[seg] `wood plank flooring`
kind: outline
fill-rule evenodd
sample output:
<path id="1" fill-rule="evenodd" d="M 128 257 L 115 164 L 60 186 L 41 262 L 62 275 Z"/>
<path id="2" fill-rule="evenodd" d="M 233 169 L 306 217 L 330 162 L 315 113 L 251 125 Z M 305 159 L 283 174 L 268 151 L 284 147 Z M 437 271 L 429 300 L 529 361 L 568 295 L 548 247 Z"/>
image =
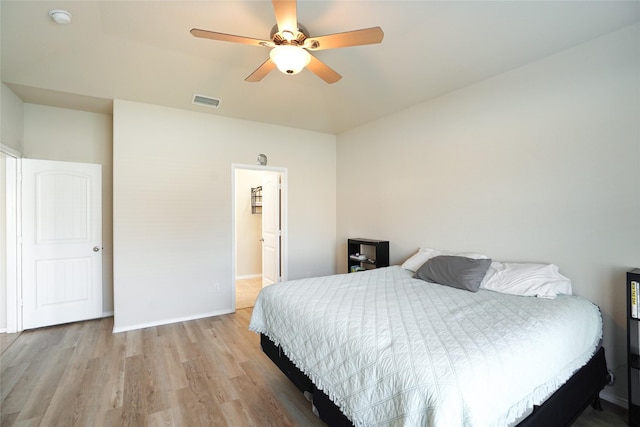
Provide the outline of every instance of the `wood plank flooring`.
<path id="1" fill-rule="evenodd" d="M 0 355 L 19 337 L 20 333 L 0 333 Z"/>
<path id="2" fill-rule="evenodd" d="M 236 310 L 246 308 L 253 307 L 258 294 L 262 288 L 262 277 L 254 277 L 256 278 L 240 279 L 236 280 Z"/>
<path id="3" fill-rule="evenodd" d="M 108 318 L 22 332 L 0 356 L 0 425 L 5 426 L 246 426 L 324 426 L 312 413 L 310 404 L 291 383 L 260 350 L 258 336 L 247 329 L 252 309 L 243 309 L 233 314 L 116 334 L 112 334 L 113 320 Z M 604 412 L 588 409 L 574 425 L 580 427 L 625 426 L 625 411 L 607 404 Z"/>
<path id="4" fill-rule="evenodd" d="M 112 334 L 113 320 L 108 318 L 23 332 L 0 357 L 0 426 L 157 426 L 313 426 L 324 425 L 310 412 L 311 405 L 259 349 L 259 337 L 247 329 L 251 310 L 242 310 L 234 314 L 116 334 Z"/>

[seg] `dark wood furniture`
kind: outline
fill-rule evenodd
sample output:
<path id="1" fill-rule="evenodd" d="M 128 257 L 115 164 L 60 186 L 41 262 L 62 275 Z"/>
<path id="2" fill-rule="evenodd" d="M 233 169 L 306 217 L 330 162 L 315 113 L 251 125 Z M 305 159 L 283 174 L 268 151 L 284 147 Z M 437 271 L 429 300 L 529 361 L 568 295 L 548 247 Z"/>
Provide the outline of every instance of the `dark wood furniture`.
<path id="1" fill-rule="evenodd" d="M 347 240 L 348 264 L 348 272 L 353 272 L 362 270 L 389 266 L 389 241 L 377 240 L 371 239 L 355 238 Z M 359 259 L 358 255 L 362 256 Z"/>
<path id="2" fill-rule="evenodd" d="M 629 416 L 629 425 L 632 427 L 640 427 L 640 313 L 640 269 L 635 269 L 627 273 L 626 287 L 627 289 L 627 360 Z"/>

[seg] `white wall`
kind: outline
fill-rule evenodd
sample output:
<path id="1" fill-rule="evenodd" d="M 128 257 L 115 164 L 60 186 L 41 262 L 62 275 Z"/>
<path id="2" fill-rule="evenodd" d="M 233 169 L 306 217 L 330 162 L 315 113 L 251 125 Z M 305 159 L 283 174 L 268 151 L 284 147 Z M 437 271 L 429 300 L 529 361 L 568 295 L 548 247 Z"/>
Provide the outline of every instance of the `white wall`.
<path id="1" fill-rule="evenodd" d="M 7 279 L 6 275 L 7 269 L 7 263 L 6 261 L 7 253 L 6 215 L 6 194 L 5 175 L 6 177 L 5 157 L 4 153 L 0 152 L 0 332 L 5 332 L 7 328 L 6 301 L 7 297 Z"/>
<path id="2" fill-rule="evenodd" d="M 400 263 L 421 245 L 456 251 L 480 251 L 498 260 L 550 262 L 560 265 L 561 272 L 572 279 L 574 291 L 600 305 L 604 321 L 604 341 L 609 367 L 616 370 L 618 384 L 604 393 L 611 400 L 626 399 L 625 272 L 640 264 L 640 28 L 639 24 L 553 56 L 339 135 L 337 148 L 338 170 L 338 243 L 351 236 L 390 239 L 391 263 Z M 346 271 L 346 242 L 338 250 L 339 270 Z"/>
<path id="3" fill-rule="evenodd" d="M 11 89 L 4 84 L 0 84 L 0 143 L 14 150 L 18 153 L 22 153 L 23 149 L 23 130 L 24 122 L 23 103 Z"/>
<path id="4" fill-rule="evenodd" d="M 110 115 L 86 112 L 26 103 L 24 107 L 24 158 L 102 164 L 102 178 L 103 262 L 103 311 L 107 316 L 113 312 L 113 283 L 112 202 L 112 119 Z"/>
<path id="5" fill-rule="evenodd" d="M 251 201 L 251 189 L 262 185 L 262 171 L 237 169 L 236 174 L 236 216 L 235 220 L 236 228 L 236 278 L 241 278 L 249 276 L 262 275 L 262 244 L 260 240 L 262 236 L 262 214 L 252 214 Z"/>
<path id="6" fill-rule="evenodd" d="M 255 164 L 257 153 L 266 153 L 270 166 L 288 168 L 288 215 L 289 279 L 335 273 L 336 165 L 335 136 L 124 101 L 116 100 L 114 104 L 114 250 L 115 331 L 119 331 L 232 311 L 233 268 L 232 263 L 232 219 L 231 164 Z M 216 283 L 221 287 L 219 292 L 214 291 Z"/>
<path id="7" fill-rule="evenodd" d="M 23 126 L 24 122 L 23 103 L 15 94 L 13 91 L 4 84 L 0 84 L 0 143 L 4 149 L 10 151 L 12 155 L 18 156 L 22 154 L 23 148 Z M 6 216 L 6 201 L 5 162 L 4 155 L 0 153 L 0 331 L 5 331 L 7 327 L 7 312 L 6 307 L 7 285 L 7 274 L 8 270 L 6 262 L 7 253 Z"/>

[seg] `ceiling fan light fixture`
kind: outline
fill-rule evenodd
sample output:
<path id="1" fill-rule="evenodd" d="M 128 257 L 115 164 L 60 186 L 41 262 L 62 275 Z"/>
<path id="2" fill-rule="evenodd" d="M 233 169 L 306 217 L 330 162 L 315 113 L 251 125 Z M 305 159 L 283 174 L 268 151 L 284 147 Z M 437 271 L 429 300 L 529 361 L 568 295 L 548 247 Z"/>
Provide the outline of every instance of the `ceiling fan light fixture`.
<path id="1" fill-rule="evenodd" d="M 291 31 L 289 30 L 285 30 L 281 32 L 283 38 L 289 42 L 295 39 L 296 38 L 294 33 Z"/>
<path id="2" fill-rule="evenodd" d="M 270 52 L 270 57 L 280 71 L 285 74 L 293 75 L 298 73 L 309 64 L 311 57 L 309 53 L 304 49 L 300 47 L 291 45 L 280 45 L 273 48 Z"/>
<path id="3" fill-rule="evenodd" d="M 193 36 L 208 39 L 271 48 L 270 57 L 244 79 L 248 82 L 258 82 L 277 67 L 284 74 L 292 75 L 299 73 L 302 69 L 308 66 L 309 70 L 329 84 L 335 83 L 341 79 L 341 75 L 306 50 L 323 50 L 381 43 L 385 34 L 380 27 L 374 27 L 338 33 L 330 34 L 309 39 L 309 32 L 297 20 L 297 0 L 273 0 L 272 5 L 275 13 L 276 23 L 271 30 L 269 40 L 263 40 L 247 37 L 193 28 L 190 32 Z"/>

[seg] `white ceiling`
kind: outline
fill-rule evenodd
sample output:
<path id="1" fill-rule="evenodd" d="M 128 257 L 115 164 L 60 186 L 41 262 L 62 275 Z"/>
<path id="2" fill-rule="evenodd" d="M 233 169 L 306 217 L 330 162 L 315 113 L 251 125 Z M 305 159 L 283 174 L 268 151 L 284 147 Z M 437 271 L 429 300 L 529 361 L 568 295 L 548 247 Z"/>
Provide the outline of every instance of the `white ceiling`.
<path id="1" fill-rule="evenodd" d="M 298 1 L 298 19 L 313 37 L 380 25 L 386 36 L 381 44 L 314 52 L 318 57 L 344 77 L 330 86 L 306 69 L 297 76 L 287 76 L 275 70 L 257 84 L 243 80 L 268 57 L 268 48 L 213 41 L 192 37 L 189 32 L 192 27 L 268 40 L 275 19 L 270 1 L 122 1 L 53 1 L 1 0 L 1 80 L 26 102 L 100 112 L 111 112 L 112 99 L 123 99 L 336 134 L 367 122 L 515 68 L 640 21 L 640 1 L 336 1 Z M 68 25 L 56 25 L 47 14 L 54 7 L 71 11 L 74 20 Z M 190 104 L 194 93 L 222 99 L 218 110 Z"/>

